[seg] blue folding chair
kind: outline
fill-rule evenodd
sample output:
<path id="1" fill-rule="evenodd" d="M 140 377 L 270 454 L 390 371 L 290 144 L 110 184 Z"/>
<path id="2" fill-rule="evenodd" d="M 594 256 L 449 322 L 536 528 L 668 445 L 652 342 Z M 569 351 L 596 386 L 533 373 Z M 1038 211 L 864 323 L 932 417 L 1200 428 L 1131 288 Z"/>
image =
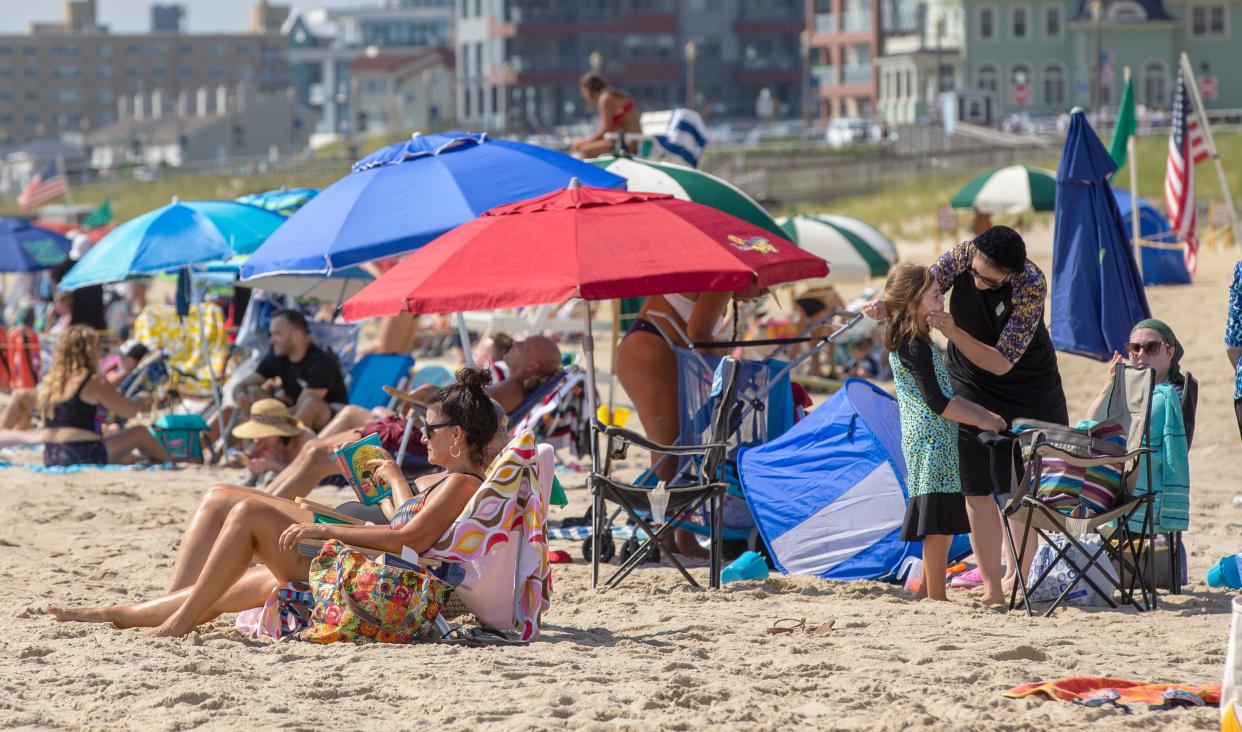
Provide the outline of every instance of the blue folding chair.
<path id="1" fill-rule="evenodd" d="M 369 410 L 381 406 L 392 406 L 392 399 L 382 388 L 387 385 L 400 389 L 405 389 L 410 379 L 410 371 L 416 362 L 410 355 L 369 354 L 355 363 L 348 375 L 348 391 L 349 403 Z"/>

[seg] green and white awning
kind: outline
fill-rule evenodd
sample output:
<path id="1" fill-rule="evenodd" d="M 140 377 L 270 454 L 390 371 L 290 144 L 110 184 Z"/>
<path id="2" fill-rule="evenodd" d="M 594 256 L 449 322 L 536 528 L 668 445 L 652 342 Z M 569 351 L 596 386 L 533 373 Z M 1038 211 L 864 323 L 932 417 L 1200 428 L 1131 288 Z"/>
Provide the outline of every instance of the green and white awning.
<path id="1" fill-rule="evenodd" d="M 1018 214 L 1030 211 L 1051 211 L 1055 209 L 1056 184 L 1055 173 L 1046 169 L 1023 165 L 1014 165 L 987 172 L 974 178 L 955 194 L 950 202 L 952 208 L 973 210 L 987 214 Z"/>
<path id="2" fill-rule="evenodd" d="M 866 222 L 848 216 L 826 215 L 800 215 L 781 219 L 780 223 L 788 238 L 798 243 L 801 248 L 828 261 L 831 273 L 827 281 L 862 281 L 887 275 L 890 267 L 898 261 L 898 252 L 892 241 Z"/>
<path id="3" fill-rule="evenodd" d="M 627 179 L 627 189 L 631 191 L 669 194 L 678 199 L 691 201 L 723 211 L 783 238 L 790 237 L 763 208 L 743 191 L 724 180 L 699 170 L 678 164 L 623 157 L 606 156 L 586 161 Z"/>

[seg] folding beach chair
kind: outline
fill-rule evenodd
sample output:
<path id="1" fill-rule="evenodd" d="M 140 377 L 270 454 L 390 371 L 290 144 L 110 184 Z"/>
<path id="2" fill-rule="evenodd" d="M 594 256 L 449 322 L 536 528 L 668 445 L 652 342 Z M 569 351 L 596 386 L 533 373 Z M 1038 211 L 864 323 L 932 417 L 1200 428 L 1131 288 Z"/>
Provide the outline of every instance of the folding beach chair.
<path id="1" fill-rule="evenodd" d="M 396 398 L 386 393 L 383 387 L 389 385 L 401 390 L 406 389 L 410 381 L 410 374 L 415 362 L 414 358 L 408 355 L 382 354 L 368 354 L 354 364 L 347 376 L 349 404 L 369 409 L 381 406 L 393 407 Z"/>
<path id="2" fill-rule="evenodd" d="M 555 465 L 554 451 L 550 445 L 538 444 L 529 429 L 516 436 L 489 466 L 487 477 L 456 520 L 433 546 L 419 557 L 419 564 L 446 569 L 441 565 L 454 565 L 457 570 L 437 571 L 447 577 L 464 606 L 486 627 L 517 634 L 524 642 L 537 639 L 542 614 L 550 605 L 551 586 L 544 526 Z M 298 503 L 322 518 L 355 525 L 362 522 L 305 499 L 298 499 Z M 322 542 L 302 541 L 298 550 L 317 553 Z M 365 554 L 378 555 L 374 550 L 359 549 Z"/>
<path id="3" fill-rule="evenodd" d="M 739 366 L 737 359 L 724 357 L 717 368 L 713 388 L 716 406 L 711 421 L 710 440 L 704 444 L 664 445 L 648 440 L 635 432 L 611 425 L 602 429 L 606 441 L 602 471 L 590 475 L 588 484 L 594 497 L 591 553 L 593 586 L 598 578 L 605 530 L 604 503 L 608 501 L 618 504 L 645 533 L 646 539 L 604 582 L 604 590 L 616 587 L 657 548 L 659 542 L 687 523 L 690 517 L 706 506 L 710 533 L 709 552 L 709 587 L 719 588 L 723 548 L 722 525 L 723 497 L 727 489 L 723 470 L 729 439 L 735 428 L 732 419 L 735 413 Z M 648 450 L 653 454 L 687 461 L 675 485 L 658 484 L 654 487 L 621 480 L 612 473 L 616 462 L 624 460 L 631 445 Z M 674 554 L 668 554 L 669 561 L 695 587 L 700 586 Z"/>
<path id="4" fill-rule="evenodd" d="M 1154 533 L 1151 508 L 1156 497 L 1153 492 L 1135 494 L 1140 470 L 1144 470 L 1151 486 L 1150 422 L 1152 394 L 1155 384 L 1155 371 L 1119 364 L 1114 373 L 1113 388 L 1096 416 L 1097 421 L 1118 420 L 1126 432 L 1125 454 L 1087 458 L 1061 448 L 1042 430 L 1025 431 L 1017 442 L 1029 445 L 1030 455 L 1026 471 L 1002 514 L 1023 525 L 1022 554 L 1018 556 L 1019 568 L 1024 564 L 1027 541 L 1032 531 L 1053 549 L 1055 558 L 1030 586 L 1020 570 L 1010 597 L 1009 609 L 1017 608 L 1017 593 L 1020 586 L 1027 615 L 1033 615 L 1030 599 L 1061 560 L 1069 564 L 1075 576 L 1043 615 L 1048 616 L 1060 606 L 1079 583 L 1083 581 L 1114 609 L 1113 592 L 1119 593 L 1121 601 L 1143 611 L 1158 607 L 1154 578 Z M 1120 467 L 1122 491 L 1116 506 L 1100 514 L 1077 519 L 1060 512 L 1036 497 L 1044 459 L 1056 458 L 1079 468 L 1110 466 Z M 1079 539 L 1088 533 L 1101 536 L 1101 547 L 1091 552 Z M 1088 574 L 1097 564 L 1112 561 L 1118 569 L 1116 578 L 1109 571 Z M 1009 522 L 1005 523 L 1006 539 L 1013 555 L 1018 555 Z M 997 435 L 981 435 L 982 441 L 996 443 Z M 1092 576 L 1106 578 L 1106 587 L 1099 586 Z M 1052 534 L 1062 534 L 1064 545 L 1052 540 Z M 1142 603 L 1136 598 L 1136 587 Z"/>

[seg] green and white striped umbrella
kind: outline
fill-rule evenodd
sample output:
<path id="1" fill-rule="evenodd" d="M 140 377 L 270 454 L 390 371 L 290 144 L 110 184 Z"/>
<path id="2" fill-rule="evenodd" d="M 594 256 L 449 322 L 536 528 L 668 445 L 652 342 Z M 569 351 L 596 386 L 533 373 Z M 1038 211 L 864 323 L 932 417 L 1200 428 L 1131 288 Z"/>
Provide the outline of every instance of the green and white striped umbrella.
<path id="1" fill-rule="evenodd" d="M 957 209 L 969 209 L 988 214 L 1017 214 L 1029 211 L 1053 211 L 1055 207 L 1056 186 L 1055 173 L 1045 169 L 1023 165 L 1014 165 L 987 172 L 974 178 L 955 194 L 950 202 L 951 207 Z"/>
<path id="2" fill-rule="evenodd" d="M 763 208 L 743 191 L 724 180 L 699 170 L 678 164 L 622 157 L 607 156 L 586 161 L 627 179 L 627 190 L 652 193 L 667 193 L 678 199 L 691 201 L 723 211 L 783 238 L 789 236 Z"/>
<path id="3" fill-rule="evenodd" d="M 825 281 L 862 281 L 887 275 L 890 267 L 898 261 L 898 253 L 894 244 L 874 227 L 856 218 L 837 215 L 800 215 L 780 219 L 780 224 L 789 239 L 797 242 L 801 248 L 828 261 L 831 275 Z"/>

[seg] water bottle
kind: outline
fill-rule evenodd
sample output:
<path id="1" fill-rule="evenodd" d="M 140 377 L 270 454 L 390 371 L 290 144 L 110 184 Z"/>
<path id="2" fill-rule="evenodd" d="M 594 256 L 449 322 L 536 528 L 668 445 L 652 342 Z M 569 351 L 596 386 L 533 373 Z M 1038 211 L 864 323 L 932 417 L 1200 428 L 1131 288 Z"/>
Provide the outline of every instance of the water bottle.
<path id="1" fill-rule="evenodd" d="M 745 580 L 763 580 L 769 577 L 769 567 L 763 556 L 754 551 L 746 551 L 721 571 L 722 582 L 727 583 Z"/>
<path id="2" fill-rule="evenodd" d="M 1237 554 L 1226 556 L 1219 561 L 1217 565 L 1208 570 L 1207 580 L 1210 587 L 1227 587 L 1233 589 L 1242 589 L 1242 551 Z"/>

